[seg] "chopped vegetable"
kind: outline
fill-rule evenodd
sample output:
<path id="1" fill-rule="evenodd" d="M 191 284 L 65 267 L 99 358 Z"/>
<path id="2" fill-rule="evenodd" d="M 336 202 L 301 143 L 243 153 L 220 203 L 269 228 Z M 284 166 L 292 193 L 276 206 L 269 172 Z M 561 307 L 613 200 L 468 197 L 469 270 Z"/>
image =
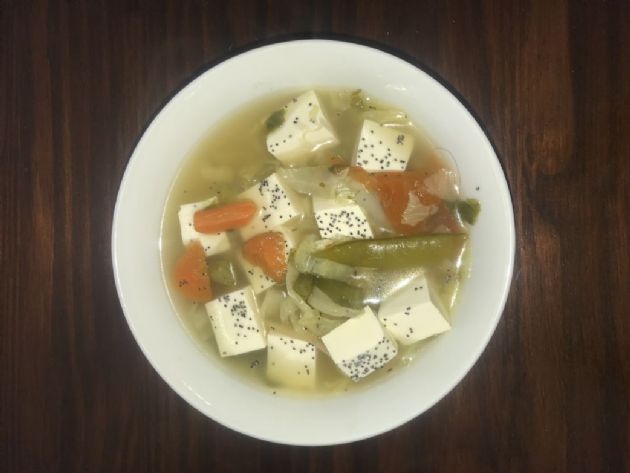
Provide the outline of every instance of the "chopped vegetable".
<path id="1" fill-rule="evenodd" d="M 290 168 L 279 168 L 277 173 L 283 180 L 287 184 L 294 190 L 299 193 L 313 196 L 328 197 L 336 197 L 337 189 L 343 186 L 347 175 L 347 170 L 343 170 L 338 172 L 331 170 L 331 166 L 326 165 L 324 166 L 314 166 Z"/>
<path id="2" fill-rule="evenodd" d="M 284 123 L 286 110 L 283 108 L 273 112 L 267 119 L 265 122 L 266 129 L 270 132 L 280 127 Z"/>
<path id="3" fill-rule="evenodd" d="M 361 89 L 357 89 L 352 92 L 350 98 L 350 102 L 352 107 L 360 111 L 365 111 L 372 110 L 376 107 L 370 105 L 371 100 L 368 96 L 364 95 Z"/>
<path id="4" fill-rule="evenodd" d="M 297 248 L 294 255 L 294 264 L 298 272 L 345 282 L 350 284 L 359 273 L 356 268 L 348 265 L 338 263 L 325 258 L 313 257 L 314 253 L 325 248 L 331 244 L 331 240 L 317 240 L 313 234 L 304 238 Z"/>
<path id="5" fill-rule="evenodd" d="M 294 289 L 302 298 L 306 300 L 310 295 L 313 289 L 313 277 L 307 274 L 300 273 L 296 280 L 294 284 Z"/>
<path id="6" fill-rule="evenodd" d="M 209 274 L 212 281 L 230 287 L 235 287 L 237 284 L 237 279 L 234 266 L 231 261 L 222 258 L 213 262 L 209 266 Z"/>
<path id="7" fill-rule="evenodd" d="M 289 297 L 281 306 L 280 317 L 283 321 L 283 317 L 289 321 L 296 331 L 299 329 L 307 331 L 317 336 L 321 336 L 327 333 L 339 325 L 343 321 L 322 316 L 319 311 L 310 306 L 294 289 L 294 285 L 299 275 L 292 262 L 289 262 L 287 271 L 286 282 L 287 292 Z M 284 308 L 286 302 L 288 306 L 292 303 L 286 301 L 292 301 L 294 308 L 290 311 Z M 316 345 L 321 347 L 321 343 L 317 342 Z"/>
<path id="8" fill-rule="evenodd" d="M 292 300 L 303 315 L 306 315 L 312 312 L 314 316 L 319 316 L 319 313 L 309 306 L 305 299 L 297 293 L 294 286 L 300 274 L 292 263 L 293 262 L 289 262 L 287 268 L 286 281 L 286 285 L 288 296 Z"/>
<path id="9" fill-rule="evenodd" d="M 437 212 L 438 207 L 434 205 L 426 205 L 421 202 L 417 195 L 410 192 L 407 205 L 402 214 L 401 223 L 410 226 L 417 226 L 418 224 Z"/>
<path id="10" fill-rule="evenodd" d="M 471 225 L 475 224 L 476 221 L 481 209 L 480 202 L 476 199 L 469 199 L 465 200 L 459 200 L 453 203 L 453 208 L 461 218 L 463 221 Z"/>
<path id="11" fill-rule="evenodd" d="M 377 193 L 388 221 L 397 232 L 406 235 L 421 233 L 428 230 L 423 219 L 418 221 L 406 219 L 405 214 L 409 207 L 410 200 L 425 207 L 438 206 L 441 202 L 440 198 L 430 193 L 423 182 L 425 176 L 421 173 L 414 171 L 369 173 L 359 167 L 352 167 L 349 174 L 352 178 L 361 183 L 368 189 Z M 413 225 L 404 222 L 412 222 L 416 221 Z"/>
<path id="12" fill-rule="evenodd" d="M 358 310 L 342 306 L 335 301 L 324 292 L 317 287 L 314 287 L 312 292 L 307 301 L 313 308 L 319 311 L 323 314 L 334 317 L 349 318 L 357 315 L 360 311 Z"/>
<path id="13" fill-rule="evenodd" d="M 440 234 L 405 236 L 381 239 L 348 241 L 328 247 L 315 253 L 315 257 L 326 259 L 344 265 L 384 269 L 398 269 L 428 265 L 438 263 L 444 259 L 457 258 L 464 250 L 469 235 L 463 233 L 457 234 Z"/>
<path id="14" fill-rule="evenodd" d="M 245 242 L 242 249 L 243 255 L 247 261 L 253 265 L 260 267 L 270 278 L 279 283 L 283 283 L 287 269 L 286 243 L 282 232 L 266 232 L 255 236 Z"/>
<path id="15" fill-rule="evenodd" d="M 363 114 L 364 118 L 375 121 L 381 124 L 391 126 L 403 126 L 407 127 L 412 125 L 407 114 L 398 110 L 392 109 L 390 110 L 371 110 L 367 111 Z"/>
<path id="16" fill-rule="evenodd" d="M 273 318 L 278 318 L 280 314 L 280 309 L 283 302 L 286 298 L 286 294 L 278 287 L 274 286 L 264 292 L 263 300 L 260 306 L 260 314 L 263 319 L 266 320 Z"/>
<path id="17" fill-rule="evenodd" d="M 183 296 L 192 301 L 204 303 L 210 301 L 213 297 L 212 289 L 210 280 L 208 276 L 208 271 L 203 248 L 199 242 L 195 241 L 186 246 L 184 252 L 177 261 L 173 273 L 173 277 L 176 287 Z"/>
<path id="18" fill-rule="evenodd" d="M 412 125 L 406 113 L 391 107 L 386 104 L 379 103 L 372 98 L 363 93 L 362 89 L 357 89 L 350 94 L 350 103 L 351 107 L 363 113 L 364 118 L 376 121 L 382 125 L 393 125 L 410 126 Z"/>
<path id="19" fill-rule="evenodd" d="M 247 200 L 237 202 L 221 206 L 212 207 L 199 211 L 194 214 L 194 227 L 197 232 L 208 234 L 212 234 L 243 227 L 251 220 L 258 210 L 255 204 L 251 201 Z"/>
<path id="20" fill-rule="evenodd" d="M 314 283 L 316 287 L 322 291 L 336 303 L 345 307 L 356 309 L 362 309 L 364 306 L 364 293 L 362 289 L 342 282 L 323 278 L 316 278 Z"/>
<path id="21" fill-rule="evenodd" d="M 425 186 L 429 192 L 445 200 L 450 201 L 456 200 L 459 192 L 459 176 L 457 172 L 452 169 L 441 167 L 423 180 Z"/>

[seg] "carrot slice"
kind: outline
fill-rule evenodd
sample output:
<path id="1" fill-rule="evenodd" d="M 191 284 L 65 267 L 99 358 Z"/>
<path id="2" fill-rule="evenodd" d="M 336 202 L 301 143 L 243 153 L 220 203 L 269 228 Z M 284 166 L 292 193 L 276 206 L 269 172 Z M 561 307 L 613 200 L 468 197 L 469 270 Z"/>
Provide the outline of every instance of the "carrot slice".
<path id="1" fill-rule="evenodd" d="M 203 248 L 199 242 L 195 241 L 186 246 L 184 252 L 177 261 L 173 272 L 173 276 L 176 287 L 183 296 L 192 301 L 201 302 L 207 302 L 211 300 L 213 296 L 211 284 L 208 274 L 208 269 Z"/>
<path id="2" fill-rule="evenodd" d="M 244 258 L 251 264 L 260 267 L 270 278 L 279 283 L 283 282 L 287 271 L 287 259 L 285 250 L 286 246 L 283 234 L 279 232 L 267 232 L 255 236 L 247 241 L 242 248 Z"/>
<path id="3" fill-rule="evenodd" d="M 363 184 L 369 190 L 377 193 L 389 222 L 398 233 L 405 234 L 414 234 L 423 232 L 427 230 L 425 221 L 421 221 L 414 225 L 403 224 L 403 215 L 412 195 L 418 198 L 419 202 L 427 206 L 439 206 L 441 202 L 440 198 L 430 193 L 423 184 L 425 174 L 417 171 L 398 171 L 369 173 L 361 168 L 352 167 L 349 174 L 352 178 Z"/>
<path id="4" fill-rule="evenodd" d="M 257 211 L 257 206 L 251 200 L 244 200 L 234 203 L 210 208 L 198 211 L 194 215 L 194 226 L 196 231 L 202 233 L 210 234 L 243 227 L 250 221 Z"/>

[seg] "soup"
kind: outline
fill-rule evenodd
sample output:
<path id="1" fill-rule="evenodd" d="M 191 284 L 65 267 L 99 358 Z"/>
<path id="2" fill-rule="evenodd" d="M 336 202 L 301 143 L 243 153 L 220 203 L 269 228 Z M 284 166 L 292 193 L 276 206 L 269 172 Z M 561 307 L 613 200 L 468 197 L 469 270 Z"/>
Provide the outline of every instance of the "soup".
<path id="1" fill-rule="evenodd" d="M 381 103 L 359 90 L 308 90 L 271 96 L 245 107 L 213 129 L 194 148 L 175 179 L 165 207 L 161 238 L 162 266 L 168 291 L 177 314 L 203 350 L 231 370 L 275 393 L 323 395 L 354 389 L 383 378 L 411 361 L 429 340 L 449 330 L 459 288 L 467 275 L 468 227 L 474 223 L 480 204 L 459 196 L 459 177 L 452 161 L 444 157 L 403 111 Z"/>

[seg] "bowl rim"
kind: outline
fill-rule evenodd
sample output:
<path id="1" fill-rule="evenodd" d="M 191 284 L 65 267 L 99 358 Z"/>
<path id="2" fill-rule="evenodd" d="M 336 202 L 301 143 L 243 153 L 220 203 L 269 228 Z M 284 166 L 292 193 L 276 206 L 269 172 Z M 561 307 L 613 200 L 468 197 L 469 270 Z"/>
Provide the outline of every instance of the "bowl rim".
<path id="1" fill-rule="evenodd" d="M 379 435 L 394 429 L 414 419 L 431 408 L 456 387 L 476 363 L 487 346 L 504 312 L 513 279 L 516 243 L 514 215 L 512 196 L 503 167 L 493 144 L 477 117 L 459 94 L 427 67 L 419 65 L 402 54 L 400 56 L 383 44 L 383 49 L 372 43 L 367 45 L 358 41 L 331 39 L 300 39 L 274 42 L 239 51 L 237 54 L 222 58 L 196 74 L 169 96 L 160 108 L 149 119 L 148 125 L 143 128 L 126 165 L 117 195 L 114 209 L 111 238 L 111 253 L 116 291 L 126 320 L 135 340 L 145 357 L 163 380 L 185 401 L 205 416 L 239 433 L 262 440 L 275 443 L 300 446 L 321 446 L 342 444 L 361 440 Z M 211 71 L 243 58 L 273 49 L 289 46 L 298 47 L 302 45 L 319 45 L 327 47 L 338 45 L 350 46 L 366 50 L 370 53 L 389 56 L 393 60 L 415 68 L 419 73 L 424 74 L 439 88 L 454 98 L 455 106 L 470 118 L 470 124 L 478 129 L 485 145 L 495 158 L 492 164 L 503 193 L 507 197 L 506 216 L 508 223 L 508 237 L 509 257 L 503 272 L 505 276 L 497 305 L 498 309 L 491 320 L 491 328 L 479 342 L 475 353 L 469 353 L 460 370 L 432 401 L 424 404 L 417 409 L 413 415 L 402 418 L 395 418 L 383 423 L 381 427 L 370 431 L 337 437 L 331 440 L 305 441 L 277 437 L 247 430 L 237 423 L 204 411 L 203 403 L 179 384 L 173 381 L 160 364 L 156 362 L 147 348 L 142 337 L 129 314 L 129 308 L 125 301 L 125 290 L 122 285 L 118 257 L 119 252 L 117 237 L 120 223 L 121 197 L 127 188 L 130 174 L 140 158 L 137 152 L 156 124 L 157 119 L 171 108 L 181 95 L 203 76 Z"/>

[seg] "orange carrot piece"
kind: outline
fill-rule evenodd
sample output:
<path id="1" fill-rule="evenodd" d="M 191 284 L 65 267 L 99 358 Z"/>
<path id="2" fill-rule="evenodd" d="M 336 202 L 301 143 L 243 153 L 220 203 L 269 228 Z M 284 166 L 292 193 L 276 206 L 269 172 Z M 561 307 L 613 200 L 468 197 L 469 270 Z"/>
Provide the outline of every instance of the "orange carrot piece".
<path id="1" fill-rule="evenodd" d="M 244 200 L 234 203 L 210 208 L 198 211 L 194 215 L 194 227 L 197 232 L 208 234 L 217 233 L 228 230 L 237 229 L 243 227 L 251 220 L 258 210 L 256 205 L 251 200 Z"/>
<path id="2" fill-rule="evenodd" d="M 204 303 L 210 301 L 213 297 L 211 283 L 208 274 L 208 269 L 203 248 L 199 242 L 195 241 L 186 246 L 184 252 L 177 261 L 173 273 L 173 277 L 176 287 L 183 296 L 192 301 Z"/>
<path id="3" fill-rule="evenodd" d="M 286 246 L 283 234 L 279 232 L 267 232 L 255 236 L 250 239 L 244 244 L 242 249 L 244 258 L 251 264 L 260 267 L 270 278 L 279 283 L 283 282 L 287 271 L 287 259 L 285 249 Z"/>

